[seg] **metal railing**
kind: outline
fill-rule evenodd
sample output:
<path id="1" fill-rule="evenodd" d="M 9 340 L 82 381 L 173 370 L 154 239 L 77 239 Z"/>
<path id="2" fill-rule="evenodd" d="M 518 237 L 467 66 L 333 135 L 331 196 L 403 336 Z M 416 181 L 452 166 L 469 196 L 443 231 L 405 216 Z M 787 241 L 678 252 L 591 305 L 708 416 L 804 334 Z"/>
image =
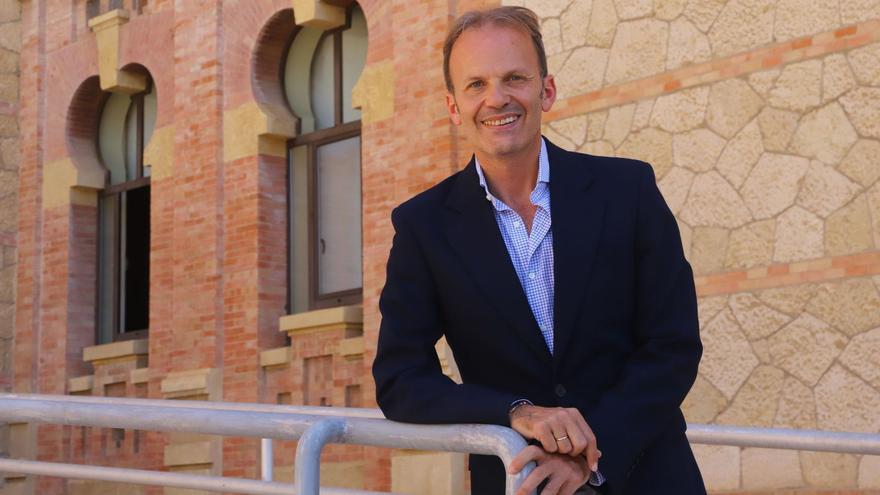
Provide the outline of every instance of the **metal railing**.
<path id="1" fill-rule="evenodd" d="M 509 428 L 490 425 L 415 425 L 389 421 L 376 409 L 318 407 L 261 404 L 38 395 L 0 394 L 0 423 L 36 423 L 194 433 L 261 438 L 262 480 L 22 460 L 0 459 L 0 472 L 40 475 L 252 494 L 270 494 L 327 495 L 365 495 L 373 492 L 319 486 L 319 464 L 321 449 L 328 443 L 358 444 L 384 447 L 496 455 L 507 465 L 526 444 L 521 436 Z M 880 434 L 690 424 L 687 433 L 690 443 L 880 455 Z M 273 455 L 272 439 L 298 440 L 293 483 L 272 482 Z M 511 495 L 534 467 L 530 465 L 517 475 L 508 475 L 506 493 Z"/>

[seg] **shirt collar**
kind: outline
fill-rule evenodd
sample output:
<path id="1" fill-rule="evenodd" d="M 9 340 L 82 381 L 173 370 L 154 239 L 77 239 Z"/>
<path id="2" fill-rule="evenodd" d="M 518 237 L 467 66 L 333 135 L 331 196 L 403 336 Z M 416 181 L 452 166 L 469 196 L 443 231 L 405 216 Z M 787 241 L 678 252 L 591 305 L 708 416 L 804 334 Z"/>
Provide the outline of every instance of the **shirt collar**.
<path id="1" fill-rule="evenodd" d="M 541 137 L 541 146 L 538 161 L 538 174 L 535 186 L 530 196 L 530 198 L 533 204 L 549 209 L 549 205 L 545 194 L 550 178 L 550 172 L 549 161 L 545 141 Z M 497 210 L 505 210 L 510 208 L 498 198 L 497 198 L 489 191 L 487 183 L 479 161 L 475 155 L 474 160 L 479 180 L 480 185 L 486 193 L 486 199 L 491 202 Z"/>

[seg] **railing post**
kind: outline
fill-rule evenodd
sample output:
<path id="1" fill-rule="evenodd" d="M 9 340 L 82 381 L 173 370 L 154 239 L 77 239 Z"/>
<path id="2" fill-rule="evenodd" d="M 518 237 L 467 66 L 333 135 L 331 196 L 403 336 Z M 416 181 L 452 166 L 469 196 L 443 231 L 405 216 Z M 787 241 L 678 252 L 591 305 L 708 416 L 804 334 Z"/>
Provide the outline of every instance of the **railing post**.
<path id="1" fill-rule="evenodd" d="M 261 477 L 263 481 L 273 481 L 274 454 L 273 451 L 273 440 L 270 438 L 261 438 Z"/>
<path id="2" fill-rule="evenodd" d="M 305 430 L 298 442 L 295 463 L 294 480 L 295 494 L 300 495 L 319 495 L 320 483 L 320 454 L 325 444 L 341 439 L 345 431 L 346 423 L 344 419 L 323 419 L 316 422 Z"/>

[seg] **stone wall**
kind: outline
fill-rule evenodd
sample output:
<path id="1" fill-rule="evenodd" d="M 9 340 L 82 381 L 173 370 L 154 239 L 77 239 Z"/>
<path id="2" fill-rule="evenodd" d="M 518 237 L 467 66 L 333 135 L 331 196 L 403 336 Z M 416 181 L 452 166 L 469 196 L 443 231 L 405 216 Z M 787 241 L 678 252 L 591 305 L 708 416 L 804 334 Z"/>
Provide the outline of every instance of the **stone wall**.
<path id="1" fill-rule="evenodd" d="M 0 1 L 0 391 L 9 391 L 11 387 L 11 357 L 13 336 L 16 260 L 18 173 L 20 150 L 18 118 L 20 30 L 20 2 L 16 0 Z"/>
<path id="2" fill-rule="evenodd" d="M 684 247 L 697 277 L 704 354 L 699 377 L 683 408 L 690 422 L 869 432 L 880 432 L 880 181 L 880 117 L 880 1 L 737 0 L 530 0 L 506 2 L 530 7 L 541 15 L 552 74 L 556 74 L 561 98 L 544 129 L 547 136 L 565 147 L 591 153 L 639 158 L 653 164 L 661 190 L 679 223 Z M 880 489 L 879 457 L 695 446 L 710 490 L 760 492 L 791 488 L 810 489 Z"/>

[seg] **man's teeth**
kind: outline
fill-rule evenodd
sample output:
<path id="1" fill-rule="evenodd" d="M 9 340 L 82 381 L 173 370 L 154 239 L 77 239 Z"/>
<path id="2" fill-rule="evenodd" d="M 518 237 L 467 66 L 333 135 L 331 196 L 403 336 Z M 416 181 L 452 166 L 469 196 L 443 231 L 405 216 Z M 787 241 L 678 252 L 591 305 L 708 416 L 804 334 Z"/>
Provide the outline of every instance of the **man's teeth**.
<path id="1" fill-rule="evenodd" d="M 504 125 L 510 123 L 514 121 L 519 117 L 516 116 L 511 116 L 506 118 L 497 120 L 487 120 L 483 121 L 484 124 L 492 126 L 497 126 Z"/>

